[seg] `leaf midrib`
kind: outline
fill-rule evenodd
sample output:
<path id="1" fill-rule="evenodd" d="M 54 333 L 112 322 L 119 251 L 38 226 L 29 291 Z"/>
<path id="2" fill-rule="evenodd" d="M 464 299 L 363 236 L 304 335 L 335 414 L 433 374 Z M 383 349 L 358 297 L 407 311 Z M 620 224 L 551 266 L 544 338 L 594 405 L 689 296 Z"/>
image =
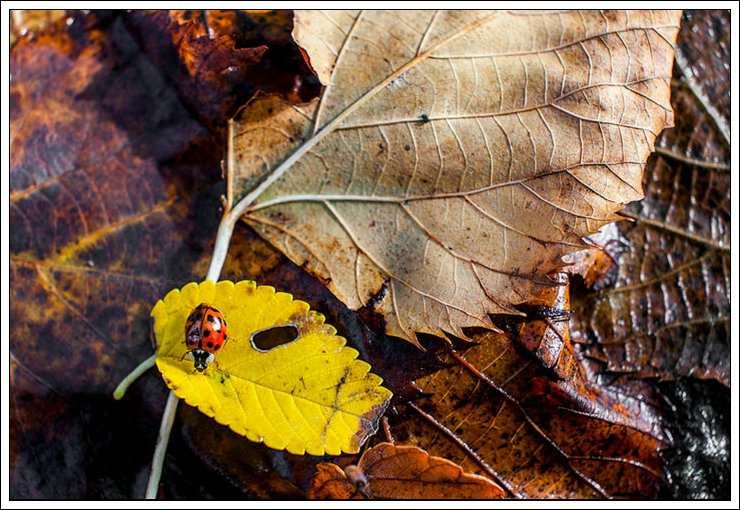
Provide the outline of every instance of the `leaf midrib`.
<path id="1" fill-rule="evenodd" d="M 357 417 L 358 419 L 367 420 L 363 414 L 357 414 L 329 404 L 315 400 L 306 396 L 294 394 L 285 389 L 269 385 L 259 381 L 242 376 L 237 373 L 228 372 L 230 379 L 237 379 L 247 383 L 253 384 L 256 386 L 260 386 L 269 390 L 279 392 L 287 395 L 295 399 L 301 399 L 308 402 L 322 407 L 336 410 L 349 415 Z M 165 356 L 164 359 L 170 359 L 177 362 L 178 357 L 174 356 Z M 382 381 L 376 385 L 369 389 L 373 390 L 382 387 Z M 191 393 L 194 393 L 194 388 L 189 377 L 188 381 L 191 385 Z M 335 385 L 332 385 L 311 391 L 319 391 Z M 308 358 L 318 356 L 316 354 L 300 360 L 303 361 Z M 359 360 L 353 359 L 350 365 Z M 368 372 L 363 379 L 367 379 Z M 177 365 L 172 367 L 178 369 Z M 236 387 L 232 382 L 232 386 Z"/>
<path id="2" fill-rule="evenodd" d="M 236 217 L 241 216 L 252 203 L 303 156 L 329 134 L 347 117 L 383 89 L 391 82 L 429 57 L 438 49 L 471 30 L 487 22 L 501 13 L 495 12 L 474 22 L 431 47 L 423 53 L 417 55 L 369 90 L 349 105 L 332 120 L 319 130 L 309 139 L 295 150 L 287 159 L 268 175 L 266 179 L 251 192 L 246 195 L 233 209 L 233 213 Z M 317 107 L 320 109 L 327 94 L 326 88 Z M 351 34 L 353 30 L 349 30 L 343 45 Z"/>

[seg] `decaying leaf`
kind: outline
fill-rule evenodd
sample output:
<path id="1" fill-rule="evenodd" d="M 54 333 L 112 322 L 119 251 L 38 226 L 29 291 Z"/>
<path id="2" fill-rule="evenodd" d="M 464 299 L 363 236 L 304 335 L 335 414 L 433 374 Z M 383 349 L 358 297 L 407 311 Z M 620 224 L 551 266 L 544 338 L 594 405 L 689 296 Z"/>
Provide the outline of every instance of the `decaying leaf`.
<path id="1" fill-rule="evenodd" d="M 204 20 L 199 18 L 205 11 L 198 11 L 134 10 L 127 14 L 126 19 L 128 25 L 132 28 L 144 50 L 167 75 L 185 104 L 194 110 L 206 125 L 220 126 L 224 124 L 253 92 L 254 76 L 258 72 L 257 67 L 268 48 L 264 45 L 236 46 L 240 41 L 234 27 L 215 24 L 217 31 L 208 22 L 208 17 Z M 236 17 L 232 11 L 225 11 L 231 20 Z M 218 19 L 224 19 L 227 15 L 223 15 Z"/>
<path id="2" fill-rule="evenodd" d="M 458 465 L 446 459 L 431 456 L 419 447 L 382 443 L 364 452 L 357 466 L 348 466 L 344 471 L 335 464 L 325 463 L 317 465 L 317 472 L 311 481 L 309 496 L 314 499 L 347 499 L 361 497 L 385 499 L 496 499 L 504 496 L 504 491 L 489 479 L 485 477 L 467 473 Z"/>
<path id="3" fill-rule="evenodd" d="M 309 499 L 361 499 L 362 497 L 357 489 L 348 478 L 345 472 L 337 464 L 323 462 L 317 465 L 316 472 L 312 478 L 308 492 Z"/>
<path id="4" fill-rule="evenodd" d="M 39 10 L 35 9 L 23 10 L 20 9 L 16 10 L 10 10 L 9 22 L 10 26 L 10 45 L 13 46 L 18 39 L 29 34 L 32 38 L 34 33 L 41 31 L 54 22 L 67 15 L 67 11 L 63 10 Z"/>
<path id="5" fill-rule="evenodd" d="M 178 152 L 184 155 L 206 132 L 190 115 L 146 58 L 136 53 L 137 47 L 119 19 L 102 21 L 96 14 L 78 15 L 57 21 L 32 39 L 20 39 L 11 53 L 10 110 L 10 289 L 11 349 L 22 363 L 44 380 L 54 381 L 60 391 L 108 392 L 141 358 L 142 349 L 149 348 L 147 315 L 152 302 L 179 279 L 192 276 L 205 247 L 199 244 L 203 229 L 214 228 L 215 221 L 198 221 L 188 214 L 197 202 L 205 213 L 210 208 L 199 203 L 200 192 L 192 193 L 193 181 L 204 191 L 217 179 L 218 166 L 209 176 L 207 165 L 191 171 L 179 161 Z M 198 152 L 206 160 L 208 151 Z"/>
<path id="6" fill-rule="evenodd" d="M 371 302 L 386 318 L 388 332 L 416 343 L 414 332 L 463 334 L 462 326 L 492 326 L 488 313 L 516 313 L 511 304 L 525 301 L 535 291 L 551 283 L 545 276 L 561 264 L 560 256 L 583 246 L 581 238 L 614 219 L 624 203 L 641 198 L 641 171 L 657 135 L 673 121 L 668 96 L 678 12 L 552 12 L 312 11 L 296 13 L 294 34 L 326 87 L 321 97 L 302 107 L 289 106 L 272 97 L 255 98 L 240 114 L 235 135 L 237 196 L 246 196 L 245 220 L 296 262 L 321 278 L 353 310 Z"/>
<path id="7" fill-rule="evenodd" d="M 287 499 L 305 499 L 305 491 L 301 489 L 299 476 L 301 472 L 313 473 L 317 459 L 306 455 L 295 455 L 267 448 L 263 444 L 245 440 L 243 436 L 237 435 L 225 426 L 221 426 L 195 408 L 183 405 L 179 407 L 178 422 L 184 425 L 181 429 L 184 442 L 189 446 L 183 453 L 197 458 L 197 462 L 207 467 L 209 472 L 217 473 L 217 478 L 238 490 L 240 495 L 230 499 L 260 499 L 264 500 Z M 169 484 L 173 473 L 169 471 L 166 476 Z M 182 476 L 187 477 L 190 473 L 184 471 Z M 290 472 L 283 468 L 281 466 L 290 467 Z"/>
<path id="8" fill-rule="evenodd" d="M 253 281 L 206 283 L 193 283 L 172 291 L 155 305 L 152 314 L 155 320 L 154 331 L 159 344 L 156 362 L 167 385 L 185 402 L 249 439 L 279 450 L 285 449 L 291 453 L 312 455 L 356 453 L 363 442 L 374 433 L 391 396 L 391 392 L 381 386 L 381 378 L 369 372 L 369 364 L 355 359 L 359 352 L 348 347 L 332 326 L 324 324 L 324 316 L 309 310 L 309 305 L 269 286 L 257 286 Z M 185 327 L 188 317 L 200 303 L 208 303 L 222 312 L 228 324 L 228 340 L 212 364 L 202 372 L 196 371 L 185 344 Z M 257 337 L 276 328 L 289 327 L 297 336 L 271 344 L 261 342 Z"/>
<path id="9" fill-rule="evenodd" d="M 683 57 L 676 62 L 676 78 L 672 84 L 671 102 L 677 119 L 675 128 L 665 132 L 658 140 L 658 152 L 648 163 L 643 181 L 645 199 L 626 208 L 623 214 L 634 221 L 618 223 L 603 244 L 617 263 L 611 287 L 580 295 L 574 307 L 574 336 L 591 358 L 601 361 L 606 371 L 636 376 L 669 379 L 685 376 L 716 379 L 730 386 L 730 259 L 731 189 L 729 133 L 723 133 L 723 125 L 729 123 L 729 93 L 720 94 L 730 86 L 725 66 L 729 63 L 729 34 L 721 29 L 729 20 L 729 13 L 703 11 L 691 14 L 692 30 L 685 30 L 678 41 Z M 722 56 L 706 62 L 706 55 Z"/>
<path id="10" fill-rule="evenodd" d="M 607 421 L 617 426 L 626 426 L 646 433 L 663 441 L 669 440 L 655 407 L 659 407 L 653 387 L 642 380 L 635 380 L 616 385 L 600 377 L 601 365 L 583 354 L 582 346 L 573 342 L 570 330 L 570 320 L 573 315 L 570 296 L 571 284 L 569 275 L 577 274 L 590 281 L 603 279 L 605 268 L 612 267 L 613 262 L 603 250 L 596 248 L 567 256 L 571 265 L 552 276 L 559 286 L 538 291 L 525 305 L 518 307 L 527 313 L 526 318 L 504 316 L 500 322 L 516 348 L 523 347 L 533 354 L 544 369 L 543 373 L 548 373 L 556 380 L 544 385 L 545 378 L 533 380 L 532 385 L 538 390 L 525 398 L 545 402 L 546 406 L 559 406 L 570 407 Z"/>
<path id="11" fill-rule="evenodd" d="M 152 349 L 149 337 L 149 314 L 152 303 L 179 282 L 201 277 L 210 257 L 207 232 L 217 229 L 219 217 L 214 187 L 220 192 L 220 154 L 206 130 L 190 116 L 172 87 L 141 51 L 122 23 L 122 11 L 73 12 L 18 40 L 11 50 L 9 90 L 10 166 L 5 169 L 9 184 L 9 263 L 8 343 L 14 376 L 9 384 L 11 421 L 9 454 L 13 460 L 9 469 L 10 499 L 123 499 L 142 496 L 144 488 L 138 474 L 148 470 L 166 393 L 153 372 L 144 376 L 119 405 L 110 406 L 110 392 Z M 211 488 L 192 483 L 192 473 L 186 490 L 179 493 L 181 498 L 209 497 Z M 125 459 L 126 471 L 114 459 Z"/>
<path id="12" fill-rule="evenodd" d="M 415 381 L 428 397 L 408 404 L 409 413 L 390 418 L 392 431 L 396 441 L 419 446 L 431 454 L 457 463 L 465 470 L 492 478 L 513 497 L 542 498 L 654 497 L 665 481 L 658 452 L 667 442 L 660 428 L 657 410 L 644 400 L 622 391 L 612 392 L 587 386 L 578 372 L 572 372 L 565 381 L 543 369 L 541 363 L 516 345 L 509 334 L 487 332 L 475 335 L 476 345 L 463 350 L 446 346 L 436 353 L 449 367 Z M 568 348 L 560 348 L 560 356 L 568 355 Z M 567 363 L 560 362 L 558 366 L 573 366 L 573 359 Z"/>
<path id="13" fill-rule="evenodd" d="M 182 100 L 197 114 L 199 119 L 214 130 L 223 130 L 226 123 L 257 90 L 277 93 L 291 102 L 300 102 L 315 98 L 318 87 L 290 34 L 293 24 L 291 11 L 254 12 L 237 10 L 133 10 L 125 14 L 126 22 L 154 63 L 164 71 L 178 91 Z"/>

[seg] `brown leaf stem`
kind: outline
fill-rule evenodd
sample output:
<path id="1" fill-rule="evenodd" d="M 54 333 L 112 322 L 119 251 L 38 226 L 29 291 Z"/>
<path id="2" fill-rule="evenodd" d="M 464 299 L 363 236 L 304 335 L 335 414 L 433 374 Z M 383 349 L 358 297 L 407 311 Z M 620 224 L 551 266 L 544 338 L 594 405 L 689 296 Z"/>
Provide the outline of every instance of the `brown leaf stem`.
<path id="1" fill-rule="evenodd" d="M 571 465 L 570 461 L 574 458 L 561 449 L 534 421 L 519 402 L 511 395 L 471 364 L 451 348 L 450 351 L 451 355 L 467 369 L 482 381 L 495 390 L 519 410 L 525 420 L 545 442 L 551 446 L 554 450 L 566 460 L 566 463 L 573 473 L 591 487 L 604 498 L 610 498 L 609 494 L 595 481 Z"/>
<path id="2" fill-rule="evenodd" d="M 653 220 L 624 210 L 616 213 L 620 215 L 659 229 L 664 230 L 702 244 L 715 249 L 730 252 L 730 246 L 727 244 L 720 241 L 714 241 L 691 233 L 661 221 Z"/>
<path id="3" fill-rule="evenodd" d="M 707 161 L 689 157 L 686 156 L 661 147 L 656 147 L 654 151 L 655 152 L 662 155 L 690 165 L 729 172 L 731 168 L 729 165 L 723 163 Z"/>
<path id="4" fill-rule="evenodd" d="M 442 432 L 458 446 L 466 452 L 482 469 L 514 498 L 521 498 L 522 496 L 516 492 L 512 485 L 499 474 L 462 440 L 456 434 L 432 416 L 425 412 L 412 402 L 406 404 L 416 411 L 422 417 Z"/>

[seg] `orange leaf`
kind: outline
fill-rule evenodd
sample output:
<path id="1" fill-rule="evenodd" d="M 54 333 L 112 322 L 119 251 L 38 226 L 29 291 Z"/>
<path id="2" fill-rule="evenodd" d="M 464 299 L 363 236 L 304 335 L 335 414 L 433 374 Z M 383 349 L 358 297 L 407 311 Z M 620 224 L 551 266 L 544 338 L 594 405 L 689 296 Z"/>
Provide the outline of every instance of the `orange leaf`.
<path id="1" fill-rule="evenodd" d="M 431 456 L 422 449 L 412 446 L 398 446 L 388 443 L 382 443 L 364 452 L 357 466 L 348 466 L 343 472 L 337 465 L 324 463 L 320 464 L 309 488 L 309 497 L 313 499 L 329 498 L 336 499 L 346 499 L 361 494 L 371 498 L 388 499 L 495 499 L 504 497 L 504 491 L 488 478 L 466 472 L 458 465 L 443 458 Z"/>
<path id="2" fill-rule="evenodd" d="M 356 495 L 357 491 L 347 477 L 344 471 L 338 465 L 331 463 L 321 463 L 317 465 L 317 471 L 311 479 L 308 495 L 310 499 L 350 499 Z"/>

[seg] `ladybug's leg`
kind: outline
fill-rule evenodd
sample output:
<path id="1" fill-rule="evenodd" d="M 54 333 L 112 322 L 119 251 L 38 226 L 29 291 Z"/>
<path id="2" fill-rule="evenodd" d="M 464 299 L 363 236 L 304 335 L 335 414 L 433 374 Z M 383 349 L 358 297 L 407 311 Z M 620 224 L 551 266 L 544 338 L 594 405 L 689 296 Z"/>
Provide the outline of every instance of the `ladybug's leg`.
<path id="1" fill-rule="evenodd" d="M 219 365 L 217 360 L 215 360 L 210 364 L 212 365 L 214 370 L 219 373 L 222 377 L 223 378 L 230 378 L 229 374 L 225 370 L 221 369 Z"/>
<path id="2" fill-rule="evenodd" d="M 220 373 L 222 374 L 225 373 L 220 367 L 217 360 L 212 361 L 212 365 L 214 365 L 214 369 Z"/>

